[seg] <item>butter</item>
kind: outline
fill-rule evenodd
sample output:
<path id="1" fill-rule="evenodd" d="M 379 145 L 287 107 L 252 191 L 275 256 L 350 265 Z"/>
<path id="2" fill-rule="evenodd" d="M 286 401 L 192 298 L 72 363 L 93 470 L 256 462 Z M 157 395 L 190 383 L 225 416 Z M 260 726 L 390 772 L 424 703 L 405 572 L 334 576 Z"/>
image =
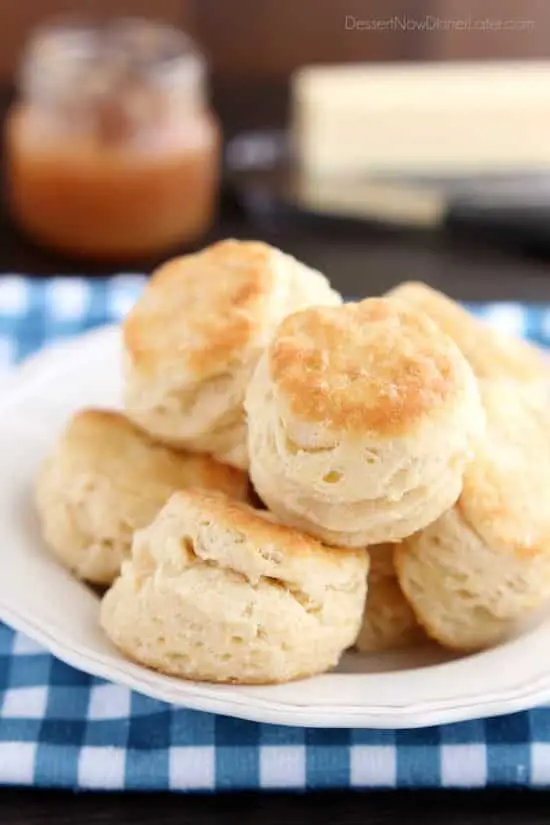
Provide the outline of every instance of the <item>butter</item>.
<path id="1" fill-rule="evenodd" d="M 292 78 L 292 141 L 297 162 L 303 172 L 317 176 L 392 173 L 457 175 L 550 169 L 550 61 L 519 62 L 484 62 L 381 64 L 359 64 L 305 67 L 297 71 Z"/>

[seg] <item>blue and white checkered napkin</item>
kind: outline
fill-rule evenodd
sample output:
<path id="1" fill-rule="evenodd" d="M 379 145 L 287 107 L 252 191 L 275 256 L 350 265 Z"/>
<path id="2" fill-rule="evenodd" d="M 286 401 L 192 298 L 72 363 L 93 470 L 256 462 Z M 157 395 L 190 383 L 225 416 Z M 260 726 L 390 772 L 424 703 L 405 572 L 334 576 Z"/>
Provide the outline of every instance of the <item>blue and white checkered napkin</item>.
<path id="1" fill-rule="evenodd" d="M 84 674 L 55 659 L 24 636 L 0 624 L 0 783 L 72 788 L 198 791 L 202 790 L 413 787 L 550 786 L 550 707 L 498 718 L 410 731 L 323 730 L 270 726 L 178 709 Z M 144 281 L 138 276 L 123 275 L 110 279 L 53 279 L 33 282 L 20 277 L 0 276 L 0 368 L 6 367 L 52 340 L 74 335 L 93 326 L 119 319 L 132 304 Z M 541 343 L 550 343 L 550 307 L 492 304 L 476 308 L 501 328 L 524 334 Z"/>

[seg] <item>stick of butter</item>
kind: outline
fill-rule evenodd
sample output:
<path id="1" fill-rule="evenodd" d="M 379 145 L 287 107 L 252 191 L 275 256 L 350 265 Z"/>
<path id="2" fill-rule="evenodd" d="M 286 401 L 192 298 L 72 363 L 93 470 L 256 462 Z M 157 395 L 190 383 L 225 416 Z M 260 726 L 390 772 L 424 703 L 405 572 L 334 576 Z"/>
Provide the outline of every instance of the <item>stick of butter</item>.
<path id="1" fill-rule="evenodd" d="M 300 168 L 312 175 L 354 175 L 361 171 L 370 174 L 378 172 L 459 175 L 491 172 L 528 171 L 550 168 L 550 61 L 381 64 L 358 64 L 304 67 L 294 74 L 292 80 L 292 116 L 291 131 L 295 155 Z"/>

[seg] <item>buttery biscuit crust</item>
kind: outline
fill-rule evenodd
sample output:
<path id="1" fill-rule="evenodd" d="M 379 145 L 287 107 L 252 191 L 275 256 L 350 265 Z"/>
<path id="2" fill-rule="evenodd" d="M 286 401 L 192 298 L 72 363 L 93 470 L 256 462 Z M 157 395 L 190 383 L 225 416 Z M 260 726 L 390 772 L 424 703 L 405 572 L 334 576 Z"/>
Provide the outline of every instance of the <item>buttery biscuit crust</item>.
<path id="1" fill-rule="evenodd" d="M 444 645 L 458 650 L 479 649 L 500 641 L 521 620 L 550 597 L 550 513 L 546 503 L 550 495 L 550 416 L 528 389 L 511 381 L 487 382 L 481 382 L 482 398 L 487 415 L 487 437 L 477 448 L 475 456 L 465 472 L 462 492 L 456 504 L 433 523 L 408 538 L 396 549 L 395 557 L 399 580 L 420 622 L 431 636 Z"/>
<path id="2" fill-rule="evenodd" d="M 324 671 L 335 664 L 345 648 L 353 644 L 359 629 L 366 592 L 368 556 L 364 551 L 347 553 L 322 546 L 318 541 L 277 524 L 272 516 L 204 491 L 182 491 L 172 497 L 151 525 L 135 534 L 131 557 L 101 605 L 101 622 L 109 637 L 127 656 L 152 668 L 185 678 L 217 682 L 256 683 L 277 683 Z"/>
<path id="3" fill-rule="evenodd" d="M 273 249 L 262 243 L 227 240 L 219 242 L 199 253 L 170 260 L 154 273 L 142 298 L 131 311 L 123 326 L 125 348 L 138 369 L 154 372 L 174 360 L 191 373 L 204 378 L 224 370 L 233 359 L 238 361 L 243 349 L 250 344 L 262 324 L 274 283 Z"/>
<path id="4" fill-rule="evenodd" d="M 408 310 L 392 300 L 375 298 L 334 308 L 316 308 L 296 313 L 283 321 L 269 350 L 270 371 L 277 395 L 288 404 L 291 413 L 305 422 L 317 422 L 338 431 L 363 434 L 373 432 L 390 437 L 410 431 L 422 419 L 455 402 L 460 390 L 463 362 L 456 347 L 428 317 Z"/>
<path id="5" fill-rule="evenodd" d="M 480 379 L 514 379 L 522 383 L 538 382 L 550 387 L 550 369 L 539 351 L 523 340 L 503 335 L 472 315 L 458 304 L 442 293 L 422 283 L 406 282 L 387 292 L 388 297 L 400 300 L 411 309 L 421 311 L 427 315 L 456 343 L 470 363 L 475 374 Z"/>
<path id="6" fill-rule="evenodd" d="M 129 554 L 133 531 L 146 525 L 176 490 L 190 486 L 213 488 L 240 499 L 246 499 L 249 491 L 248 478 L 245 473 L 219 463 L 209 456 L 175 451 L 156 444 L 118 412 L 93 409 L 80 411 L 72 418 L 39 472 L 36 487 L 36 501 L 45 541 L 57 557 L 80 578 L 99 583 L 110 583 L 119 572 L 122 562 Z"/>

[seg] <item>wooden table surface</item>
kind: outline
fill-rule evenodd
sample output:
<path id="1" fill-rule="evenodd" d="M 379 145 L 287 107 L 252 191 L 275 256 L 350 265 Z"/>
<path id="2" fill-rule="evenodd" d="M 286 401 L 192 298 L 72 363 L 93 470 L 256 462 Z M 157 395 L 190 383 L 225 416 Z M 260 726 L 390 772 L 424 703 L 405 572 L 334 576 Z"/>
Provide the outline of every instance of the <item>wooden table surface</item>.
<path id="1" fill-rule="evenodd" d="M 241 794 L 210 796 L 182 796 L 162 794 L 72 794 L 67 792 L 0 789 L 0 812 L 5 825 L 142 825 L 282 825 L 312 825 L 317 822 L 321 825 L 549 825 L 550 794 L 524 791 L 442 792 L 387 791 L 375 793 L 323 793 L 299 795 L 281 794 Z"/>
<path id="2" fill-rule="evenodd" d="M 336 793 L 303 795 L 227 795 L 212 797 L 163 795 L 87 794 L 21 789 L 1 789 L 0 794 L 0 814 L 2 821 L 14 825 L 39 825 L 44 822 L 62 823 L 145 823 L 153 825 L 171 822 L 198 825 L 229 823 L 269 825 L 301 823 L 317 817 L 323 822 L 399 825 L 403 823 L 493 825 L 532 825 L 550 822 L 550 793 L 517 791 Z M 226 201 L 213 237 L 262 237 L 326 272 L 339 290 L 349 297 L 381 293 L 401 279 L 422 279 L 455 297 L 468 300 L 514 300 L 550 302 L 550 263 L 515 252 L 506 252 L 461 240 L 407 236 L 375 231 L 320 231 L 302 226 L 280 225 L 259 228 L 250 224 L 230 198 Z M 0 272 L 19 272 L 37 275 L 106 272 L 110 270 L 52 256 L 32 246 L 16 232 L 0 208 Z M 149 271 L 155 262 L 134 263 L 131 270 Z"/>
<path id="3" fill-rule="evenodd" d="M 412 233 L 385 232 L 374 229 L 334 229 L 330 231 L 299 224 L 255 225 L 248 220 L 233 199 L 224 203 L 217 225 L 205 242 L 224 237 L 260 238 L 280 247 L 327 274 L 336 287 L 348 298 L 380 294 L 401 280 L 422 280 L 460 300 L 515 300 L 550 303 L 550 261 L 524 254 L 519 249 L 507 250 L 464 238 L 458 239 L 435 235 L 416 236 Z M 101 265 L 67 259 L 47 252 L 29 243 L 12 225 L 0 203 L 0 272 L 17 272 L 40 276 L 55 274 L 106 274 L 116 271 L 112 265 Z M 125 271 L 150 271 L 159 261 L 148 260 L 134 262 L 125 267 Z"/>

